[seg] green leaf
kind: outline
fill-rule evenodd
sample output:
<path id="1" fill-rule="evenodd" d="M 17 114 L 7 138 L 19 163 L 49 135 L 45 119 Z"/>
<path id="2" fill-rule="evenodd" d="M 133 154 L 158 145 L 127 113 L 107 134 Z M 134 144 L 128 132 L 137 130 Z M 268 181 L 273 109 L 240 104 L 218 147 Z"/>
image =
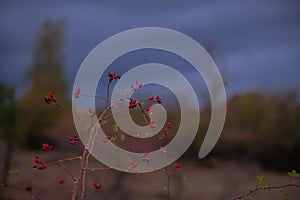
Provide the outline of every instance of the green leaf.
<path id="1" fill-rule="evenodd" d="M 289 193 L 287 192 L 288 191 L 283 188 L 282 187 L 279 191 L 284 195 L 286 200 L 287 200 L 291 199 L 289 197 Z"/>
<path id="2" fill-rule="evenodd" d="M 116 133 L 118 132 L 118 125 L 116 123 L 113 127 L 113 132 Z"/>
<path id="3" fill-rule="evenodd" d="M 247 200 L 251 200 L 254 199 L 250 196 L 247 196 L 246 199 Z"/>
<path id="4" fill-rule="evenodd" d="M 288 176 L 292 178 L 299 178 L 300 174 L 298 173 L 297 172 L 297 171 L 293 169 L 291 172 L 288 172 Z"/>
<path id="5" fill-rule="evenodd" d="M 126 135 L 122 134 L 119 136 L 121 140 L 125 140 L 125 136 Z"/>
<path id="6" fill-rule="evenodd" d="M 263 188 L 268 190 L 269 192 L 270 190 L 270 189 L 266 187 L 270 187 L 272 185 L 270 184 L 266 181 L 266 180 L 264 176 L 256 176 L 257 179 L 256 184 L 256 188 Z"/>
<path id="7" fill-rule="evenodd" d="M 257 180 L 259 180 L 261 182 L 265 180 L 265 177 L 263 176 L 256 176 Z"/>
<path id="8" fill-rule="evenodd" d="M 112 136 L 111 138 L 111 142 L 115 142 L 117 140 L 115 136 Z"/>

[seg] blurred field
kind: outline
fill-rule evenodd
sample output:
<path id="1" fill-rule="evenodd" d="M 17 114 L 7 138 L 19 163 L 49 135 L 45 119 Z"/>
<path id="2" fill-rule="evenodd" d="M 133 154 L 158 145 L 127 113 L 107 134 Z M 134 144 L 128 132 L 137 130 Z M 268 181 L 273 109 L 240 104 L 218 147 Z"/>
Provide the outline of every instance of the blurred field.
<path id="1" fill-rule="evenodd" d="M 268 181 L 275 185 L 286 184 L 289 180 L 286 173 L 277 173 L 273 171 L 263 170 L 257 163 L 251 162 L 244 163 L 232 161 L 224 161 L 216 159 L 210 159 L 198 160 L 195 158 L 194 160 L 188 159 L 180 160 L 182 167 L 179 171 L 177 177 L 171 179 L 171 199 L 210 200 L 219 200 L 230 199 L 248 191 L 255 186 L 256 175 L 265 175 Z M 98 172 L 90 172 L 87 182 L 88 191 L 93 192 L 92 184 L 93 180 L 103 184 L 103 188 L 95 194 L 91 195 L 88 199 L 138 200 L 143 199 L 147 200 L 158 199 L 168 199 L 166 188 L 167 180 L 164 171 L 160 171 L 148 174 L 137 175 L 122 173 L 112 170 Z M 52 167 L 43 172 L 32 168 L 33 158 L 37 151 L 33 151 L 15 150 L 12 162 L 12 167 L 20 172 L 20 176 L 10 175 L 9 184 L 13 185 L 28 186 L 32 186 L 34 194 L 41 199 L 69 199 L 72 186 L 72 180 L 60 167 Z M 31 199 L 29 193 L 9 188 L 1 188 L 1 199 Z M 283 195 L 276 191 L 271 192 L 263 191 L 254 195 L 255 199 L 272 200 L 279 200 L 284 199 Z M 299 199 L 300 195 L 300 190 L 289 189 L 291 199 Z M 74 154 L 73 150 L 58 149 L 54 152 L 64 152 L 58 156 Z M 65 184 L 58 184 L 58 179 L 65 176 L 66 180 Z M 100 166 L 102 165 L 92 158 L 91 166 Z M 1 143 L 0 160 L 3 160 L 3 143 Z M 184 174 L 188 177 L 184 182 L 181 178 L 179 174 Z M 73 171 L 77 161 L 73 161 L 73 165 L 68 165 Z"/>
<path id="2" fill-rule="evenodd" d="M 210 116 L 209 109 L 203 110 L 198 134 L 193 145 L 180 161 L 182 168 L 176 172 L 177 176 L 171 179 L 171 199 L 210 200 L 218 200 L 231 199 L 247 192 L 255 187 L 256 176 L 261 175 L 265 176 L 272 185 L 280 185 L 290 183 L 286 172 L 299 167 L 299 126 L 296 122 L 299 118 L 300 105 L 291 92 L 283 96 L 264 96 L 258 93 L 249 93 L 244 95 L 233 97 L 228 103 L 227 121 L 220 139 L 213 150 L 207 158 L 200 160 L 196 157 L 208 124 Z M 72 184 L 71 178 L 60 167 L 52 167 L 44 171 L 36 170 L 32 168 L 34 154 L 39 154 L 47 162 L 51 162 L 48 155 L 40 150 L 41 144 L 45 142 L 55 145 L 54 153 L 59 158 L 80 156 L 81 143 L 75 146 L 69 144 L 68 137 L 76 134 L 71 115 L 60 115 L 60 119 L 50 123 L 48 129 L 35 129 L 37 135 L 24 135 L 26 139 L 18 145 L 13 152 L 10 169 L 19 170 L 20 176 L 9 175 L 9 185 L 25 187 L 32 186 L 34 195 L 42 199 L 70 199 Z M 163 170 L 148 174 L 137 175 L 122 173 L 112 170 L 97 172 L 89 172 L 86 180 L 87 193 L 93 193 L 93 181 L 103 184 L 103 188 L 95 194 L 90 195 L 85 199 L 111 199 L 115 200 L 168 199 L 166 188 L 167 178 Z M 31 199 L 29 192 L 20 191 L 15 189 L 1 187 L 1 199 Z M 283 195 L 278 191 L 264 191 L 254 194 L 255 199 L 271 200 L 284 199 Z M 5 162 L 6 143 L 1 140 L 0 153 L 0 160 Z M 300 189 L 289 189 L 291 200 L 300 198 Z M 67 161 L 66 166 L 75 174 L 79 161 L 73 161 L 73 165 Z M 125 139 L 128 148 L 144 146 Z M 91 158 L 90 167 L 101 167 L 101 163 Z M 177 114 L 171 110 L 170 115 L 171 121 L 176 121 Z M 172 131 L 176 132 L 176 122 L 169 134 L 172 139 Z M 107 129 L 111 131 L 113 123 L 107 122 Z M 58 184 L 59 178 L 65 178 L 65 184 Z M 186 175 L 187 179 L 184 182 L 180 175 Z M 4 170 L 2 164 L 0 170 Z"/>

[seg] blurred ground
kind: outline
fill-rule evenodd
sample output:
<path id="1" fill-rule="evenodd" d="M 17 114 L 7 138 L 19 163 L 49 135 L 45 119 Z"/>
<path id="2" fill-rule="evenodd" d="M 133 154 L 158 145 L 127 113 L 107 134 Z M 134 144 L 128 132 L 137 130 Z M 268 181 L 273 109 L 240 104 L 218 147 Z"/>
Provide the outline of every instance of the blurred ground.
<path id="1" fill-rule="evenodd" d="M 266 176 L 267 180 L 274 185 L 285 184 L 289 182 L 288 176 L 284 173 L 278 173 L 271 171 L 264 170 L 257 164 L 253 162 L 240 163 L 233 161 L 223 161 L 215 159 L 207 160 L 192 160 L 187 159 L 178 161 L 182 166 L 177 173 L 176 177 L 171 179 L 171 199 L 208 200 L 219 200 L 230 199 L 245 193 L 253 188 L 256 180 L 255 176 L 260 175 Z M 102 190 L 85 199 L 89 199 L 138 200 L 168 199 L 166 195 L 166 190 L 167 180 L 164 171 L 160 171 L 148 174 L 137 175 L 122 173 L 112 170 L 97 172 L 90 172 L 87 181 L 87 190 L 93 193 L 93 180 L 103 185 Z M 15 150 L 12 162 L 13 169 L 19 170 L 20 176 L 10 175 L 9 181 L 10 185 L 28 186 L 32 186 L 34 194 L 41 199 L 70 199 L 72 184 L 71 178 L 60 167 L 52 167 L 44 171 L 35 170 L 31 167 L 33 162 L 33 155 L 40 151 L 33 151 Z M 1 199 L 31 199 L 29 193 L 9 188 L 1 188 L 0 193 Z M 264 191 L 254 194 L 255 199 L 272 200 L 279 200 L 284 199 L 283 195 L 277 191 Z M 300 190 L 293 189 L 289 189 L 291 199 L 299 199 L 300 195 Z M 66 155 L 76 155 L 76 151 L 72 150 L 58 150 L 53 153 L 62 152 Z M 1 143 L 0 160 L 3 160 L 4 152 L 3 143 Z M 79 161 L 73 161 L 72 165 L 66 164 L 72 171 Z M 64 177 L 66 181 L 64 184 L 58 184 L 58 179 Z M 91 165 L 97 166 L 101 165 L 96 161 L 92 159 Z M 188 177 L 185 181 L 179 176 L 183 174 Z M 41 156 L 47 158 L 46 154 L 41 154 Z M 64 155 L 58 155 L 59 157 Z"/>

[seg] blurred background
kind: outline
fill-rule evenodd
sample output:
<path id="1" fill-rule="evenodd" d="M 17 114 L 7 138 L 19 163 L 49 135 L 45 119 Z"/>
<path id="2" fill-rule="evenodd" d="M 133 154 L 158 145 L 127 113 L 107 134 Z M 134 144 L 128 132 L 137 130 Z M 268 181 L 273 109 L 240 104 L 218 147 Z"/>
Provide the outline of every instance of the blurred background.
<path id="1" fill-rule="evenodd" d="M 294 169 L 299 170 L 300 136 L 300 104 L 299 100 L 300 88 L 300 1 L 294 0 L 215 1 L 177 0 L 170 1 L 164 0 L 140 1 L 136 0 L 122 1 L 33 1 L 0 1 L 0 154 L 1 184 L 24 186 L 31 186 L 36 195 L 46 199 L 69 199 L 72 181 L 60 168 L 53 168 L 43 172 L 32 169 L 33 157 L 40 149 L 42 143 L 52 143 L 55 147 L 55 152 L 59 158 L 79 155 L 82 147 L 79 143 L 76 147 L 69 145 L 68 137 L 76 134 L 72 116 L 52 105 L 45 105 L 44 98 L 54 87 L 59 101 L 67 107 L 71 108 L 72 88 L 76 74 L 83 60 L 96 45 L 110 36 L 129 29 L 141 27 L 163 27 L 173 29 L 189 36 L 204 46 L 216 63 L 225 81 L 228 104 L 227 116 L 224 129 L 220 139 L 213 150 L 206 158 L 199 160 L 197 155 L 210 120 L 210 102 L 207 90 L 201 76 L 194 75 L 192 67 L 176 56 L 165 52 L 150 50 L 132 52 L 117 59 L 107 71 L 113 71 L 120 74 L 137 65 L 150 62 L 167 64 L 181 71 L 191 81 L 194 88 L 199 91 L 198 97 L 201 108 L 201 119 L 197 136 L 193 144 L 178 162 L 182 164 L 179 174 L 184 175 L 184 180 L 178 176 L 172 180 L 172 199 L 229 199 L 247 192 L 255 186 L 255 176 L 264 175 L 275 185 L 289 182 L 286 172 Z M 167 183 L 162 172 L 136 176 L 129 174 L 122 174 L 113 170 L 90 174 L 88 181 L 96 180 L 103 183 L 103 189 L 87 199 L 167 199 L 165 188 Z M 0 199 L 30 199 L 30 195 L 12 188 L 0 187 Z M 163 88 L 155 87 L 142 90 L 141 98 L 154 91 L 164 99 L 172 98 L 172 94 Z M 279 192 L 262 192 L 253 196 L 259 199 L 284 199 Z M 178 107 L 176 103 L 167 105 L 168 117 L 174 121 L 178 120 Z M 99 83 L 99 95 L 105 95 L 103 88 L 107 80 L 104 76 Z M 290 189 L 291 199 L 300 198 L 300 191 Z M 56 181 L 62 177 L 66 177 L 66 181 L 62 186 Z M 69 169 L 76 170 L 76 162 Z M 100 165 L 97 161 L 93 160 L 94 165 Z M 89 188 L 92 192 L 92 183 Z"/>

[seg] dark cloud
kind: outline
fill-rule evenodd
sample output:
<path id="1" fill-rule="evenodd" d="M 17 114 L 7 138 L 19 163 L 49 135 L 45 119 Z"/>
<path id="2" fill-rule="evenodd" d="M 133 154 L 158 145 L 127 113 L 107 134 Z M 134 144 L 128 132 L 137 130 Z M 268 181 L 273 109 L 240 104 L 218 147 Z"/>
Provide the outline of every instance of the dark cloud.
<path id="1" fill-rule="evenodd" d="M 175 29 L 192 37 L 205 46 L 213 46 L 212 56 L 220 68 L 226 68 L 227 73 L 234 78 L 228 88 L 229 92 L 241 91 L 253 87 L 261 87 L 268 91 L 284 90 L 292 88 L 300 91 L 300 73 L 299 69 L 300 57 L 297 52 L 300 52 L 300 5 L 299 1 L 286 0 L 268 1 L 200 1 L 160 0 L 147 1 L 132 0 L 128 1 L 39 1 L 1 1 L 0 9 L 0 80 L 16 86 L 21 90 L 22 86 L 20 81 L 26 67 L 30 61 L 31 51 L 35 42 L 38 29 L 42 22 L 48 19 L 64 19 L 67 24 L 66 40 L 65 49 L 67 56 L 65 72 L 71 84 L 81 63 L 90 50 L 100 42 L 110 36 L 131 28 L 150 26 L 158 26 Z"/>

